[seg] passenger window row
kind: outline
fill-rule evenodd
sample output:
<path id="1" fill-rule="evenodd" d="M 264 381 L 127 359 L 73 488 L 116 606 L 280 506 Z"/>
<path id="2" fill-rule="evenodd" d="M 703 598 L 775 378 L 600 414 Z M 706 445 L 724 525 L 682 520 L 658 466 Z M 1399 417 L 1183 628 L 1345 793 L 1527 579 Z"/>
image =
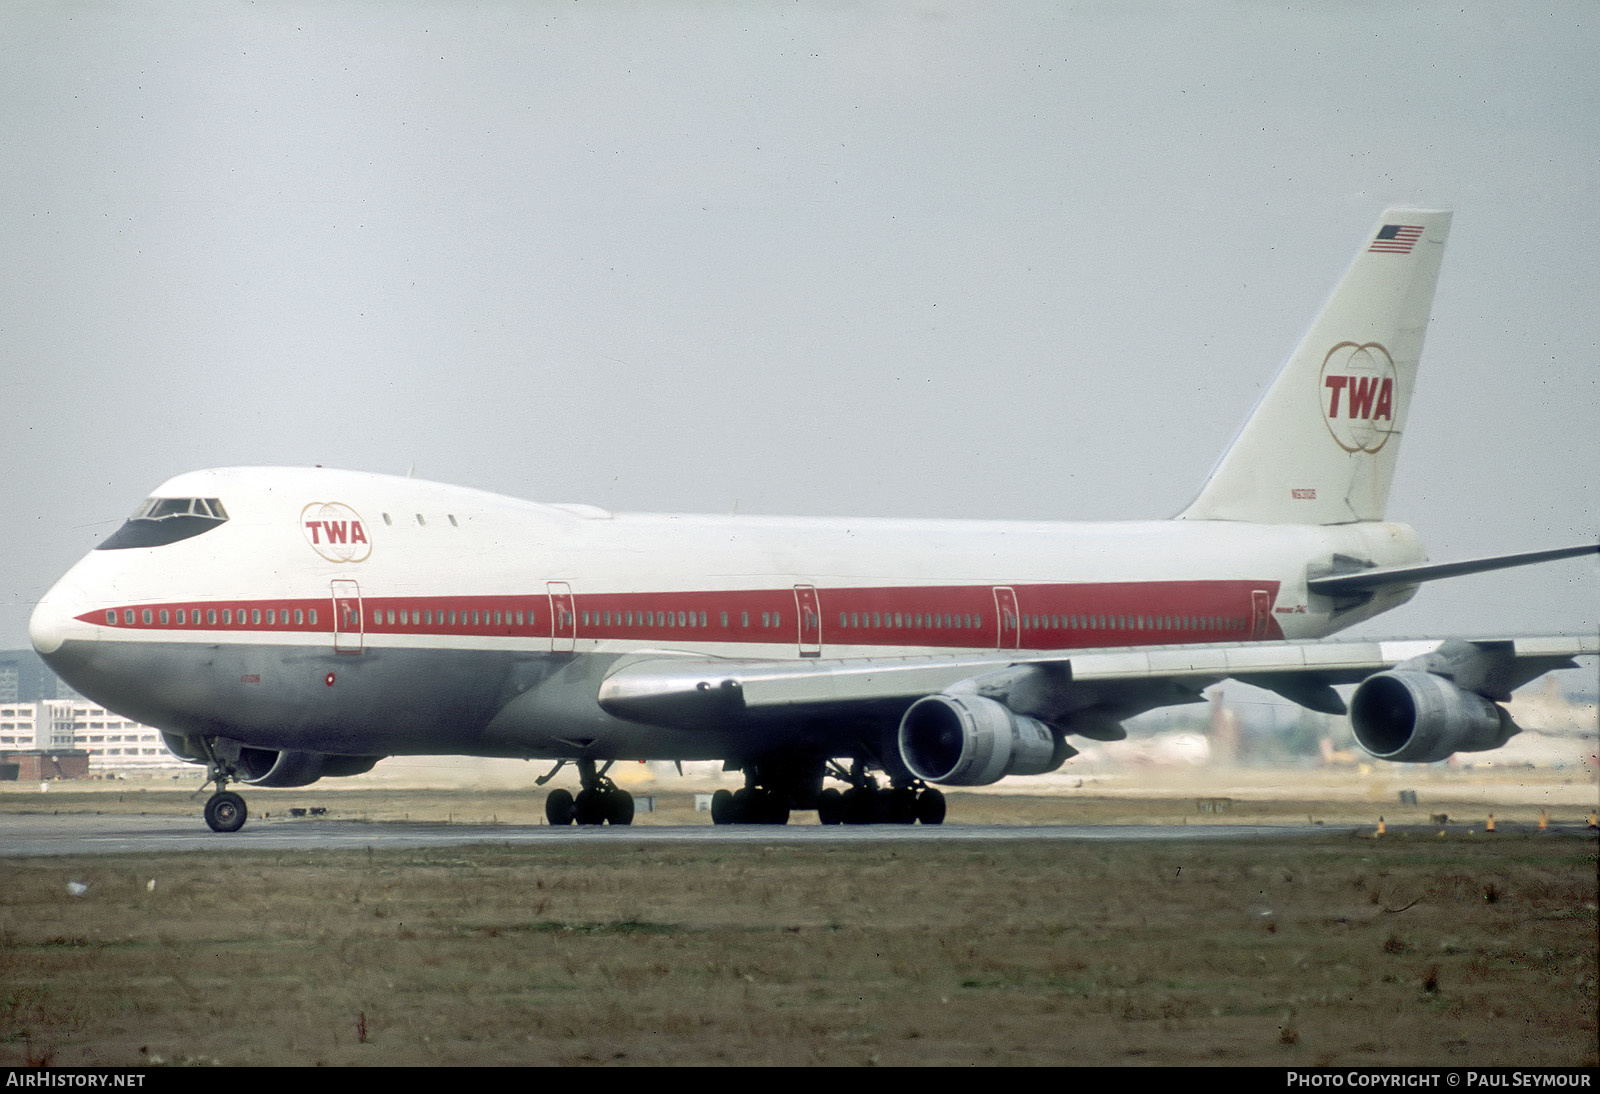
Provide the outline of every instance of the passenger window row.
<path id="1" fill-rule="evenodd" d="M 125 626 L 144 625 L 207 627 L 224 626 L 313 627 L 318 623 L 317 609 L 293 608 L 241 608 L 235 608 L 122 609 L 121 624 Z M 110 609 L 105 612 L 106 625 L 117 626 L 119 622 L 117 609 Z"/>
<path id="2" fill-rule="evenodd" d="M 710 626 L 711 614 L 705 611 L 641 610 L 589 610 L 579 612 L 580 624 L 583 628 L 706 628 Z M 758 623 L 759 627 L 768 629 L 782 626 L 783 613 L 779 612 L 762 612 L 757 615 L 749 611 L 730 612 L 721 610 L 718 614 L 718 625 L 725 630 L 731 627 L 736 619 L 738 628 L 747 629 Z"/>
<path id="3" fill-rule="evenodd" d="M 414 520 L 418 527 L 427 527 L 427 520 L 423 513 L 417 512 L 412 514 Z M 381 511 L 381 518 L 386 526 L 393 526 L 394 521 L 390 513 Z M 446 517 L 451 527 L 460 527 L 454 514 L 447 513 Z"/>
<path id="4" fill-rule="evenodd" d="M 1249 618 L 1219 615 L 1089 614 L 1007 613 L 1001 619 L 1007 630 L 1042 631 L 1164 631 L 1192 634 L 1244 632 L 1250 628 Z M 108 626 L 251 627 L 305 628 L 318 626 L 318 611 L 314 608 L 276 606 L 272 607 L 174 608 L 110 609 L 104 612 Z M 548 634 L 542 613 L 513 609 L 452 609 L 371 607 L 365 615 L 370 627 L 536 627 Z M 631 609 L 592 609 L 576 612 L 581 634 L 595 638 L 596 632 L 670 628 L 705 629 L 712 627 L 712 612 L 699 610 Z M 855 611 L 837 614 L 841 630 L 982 630 L 986 619 L 982 613 Z M 715 621 L 721 629 L 783 628 L 783 611 L 717 611 Z M 560 627 L 570 633 L 574 623 L 573 609 L 560 607 Z M 814 633 L 819 619 L 808 610 L 803 617 L 807 633 Z M 352 609 L 343 621 L 347 630 L 359 626 Z"/>
<path id="5" fill-rule="evenodd" d="M 839 616 L 840 626 L 847 629 L 969 629 L 982 628 L 984 618 L 981 613 L 959 613 L 841 612 Z"/>
<path id="6" fill-rule="evenodd" d="M 1023 630 L 1147 630 L 1170 631 L 1228 631 L 1245 629 L 1246 620 L 1232 617 L 1212 616 L 1126 615 L 1122 614 L 1104 615 L 1074 614 L 1068 615 L 1027 613 L 1021 617 Z"/>
<path id="7" fill-rule="evenodd" d="M 666 610 L 648 609 L 580 610 L 575 615 L 571 609 L 559 608 L 559 625 L 564 630 L 572 628 L 575 621 L 586 635 L 592 637 L 597 630 L 684 628 L 704 629 L 712 626 L 712 613 L 701 610 Z M 367 618 L 371 627 L 419 626 L 424 627 L 538 626 L 541 622 L 535 613 L 515 610 L 374 608 L 370 609 Z M 732 627 L 773 629 L 783 627 L 784 612 L 721 611 L 716 616 L 718 625 L 724 629 Z"/>
<path id="8" fill-rule="evenodd" d="M 369 615 L 372 626 L 425 626 L 458 627 L 507 626 L 522 627 L 536 623 L 534 613 L 509 610 L 476 610 L 388 609 L 374 608 Z"/>

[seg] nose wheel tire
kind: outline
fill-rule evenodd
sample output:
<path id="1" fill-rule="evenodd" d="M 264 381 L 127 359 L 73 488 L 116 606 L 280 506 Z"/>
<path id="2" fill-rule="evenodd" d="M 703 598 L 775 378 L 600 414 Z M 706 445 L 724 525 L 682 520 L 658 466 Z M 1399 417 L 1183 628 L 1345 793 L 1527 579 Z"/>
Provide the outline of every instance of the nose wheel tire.
<path id="1" fill-rule="evenodd" d="M 246 803 L 240 795 L 229 791 L 222 791 L 212 795 L 206 804 L 204 813 L 207 824 L 214 832 L 225 833 L 238 831 L 245 824 L 248 814 Z"/>

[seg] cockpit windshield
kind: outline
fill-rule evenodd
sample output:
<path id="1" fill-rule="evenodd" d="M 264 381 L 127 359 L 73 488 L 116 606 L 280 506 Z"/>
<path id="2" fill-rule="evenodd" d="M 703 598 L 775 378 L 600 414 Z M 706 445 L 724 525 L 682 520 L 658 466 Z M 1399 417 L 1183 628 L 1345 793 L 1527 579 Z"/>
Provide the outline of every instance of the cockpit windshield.
<path id="1" fill-rule="evenodd" d="M 229 517 L 218 498 L 150 498 L 145 500 L 119 529 L 95 549 L 106 550 L 160 546 L 186 539 L 206 532 L 226 521 Z"/>
<path id="2" fill-rule="evenodd" d="M 188 498 L 149 498 L 144 501 L 128 519 L 133 520 L 160 520 L 178 516 L 195 515 L 220 520 L 227 520 L 227 515 L 218 499 Z"/>

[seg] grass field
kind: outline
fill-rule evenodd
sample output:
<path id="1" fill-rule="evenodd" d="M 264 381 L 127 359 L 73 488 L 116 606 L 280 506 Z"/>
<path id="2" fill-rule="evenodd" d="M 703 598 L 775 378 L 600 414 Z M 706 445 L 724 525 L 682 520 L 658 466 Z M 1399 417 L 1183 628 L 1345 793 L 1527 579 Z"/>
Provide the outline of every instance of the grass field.
<path id="1" fill-rule="evenodd" d="M 1583 834 L 1450 832 L 1366 837 L 1332 830 L 1325 836 L 1174 843 L 1040 843 L 795 846 L 680 844 L 454 848 L 431 850 L 0 859 L 0 1064 L 943 1064 L 1597 1064 L 1596 840 Z"/>

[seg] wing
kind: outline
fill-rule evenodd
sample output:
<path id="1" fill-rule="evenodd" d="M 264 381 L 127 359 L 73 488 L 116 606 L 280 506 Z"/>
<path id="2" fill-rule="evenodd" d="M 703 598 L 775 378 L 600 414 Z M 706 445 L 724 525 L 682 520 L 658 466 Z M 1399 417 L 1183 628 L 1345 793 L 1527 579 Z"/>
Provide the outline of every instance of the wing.
<path id="1" fill-rule="evenodd" d="M 1313 710 L 1340 715 L 1348 710 L 1334 685 L 1360 683 L 1349 710 L 1361 743 L 1381 758 L 1427 763 L 1455 752 L 1497 747 L 1518 730 L 1500 706 L 1512 690 L 1552 669 L 1574 666 L 1573 657 L 1600 652 L 1596 636 L 1544 636 L 1438 640 L 1371 640 L 1195 645 L 1040 653 L 1003 651 L 992 654 L 797 661 L 757 661 L 656 657 L 623 664 L 604 680 L 597 696 L 604 710 L 631 721 L 687 728 L 746 724 L 754 729 L 780 718 L 841 716 L 853 712 L 900 718 L 900 748 L 911 768 L 908 736 L 958 733 L 966 744 L 981 750 L 987 738 L 1049 735 L 1057 744 L 1068 734 L 1106 741 L 1124 736 L 1120 720 L 1156 707 L 1198 701 L 1204 688 L 1228 678 L 1264 687 Z"/>

